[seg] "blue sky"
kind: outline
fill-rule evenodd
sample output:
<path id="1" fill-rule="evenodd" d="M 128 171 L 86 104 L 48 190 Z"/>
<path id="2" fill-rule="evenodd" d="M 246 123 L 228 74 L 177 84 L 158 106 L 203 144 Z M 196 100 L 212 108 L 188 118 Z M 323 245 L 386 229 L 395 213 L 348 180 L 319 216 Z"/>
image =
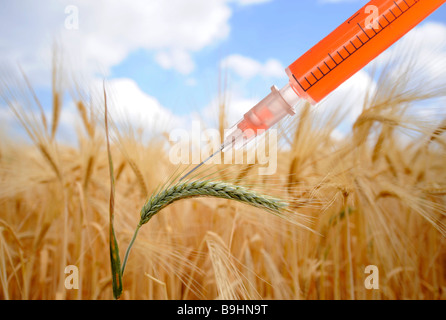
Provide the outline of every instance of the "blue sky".
<path id="1" fill-rule="evenodd" d="M 361 0 L 324 0 L 314 1 L 294 0 L 169 0 L 99 1 L 76 0 L 14 1 L 0 0 L 0 66 L 14 75 L 14 67 L 18 62 L 28 74 L 44 104 L 49 107 L 51 47 L 55 40 L 59 41 L 69 62 L 67 67 L 79 78 L 82 85 L 100 83 L 105 75 L 115 96 L 122 96 L 114 101 L 139 120 L 141 112 L 149 116 L 154 113 L 162 113 L 164 118 L 176 119 L 176 125 L 194 113 L 206 115 L 212 107 L 217 105 L 219 81 L 227 77 L 226 97 L 228 105 L 239 116 L 269 92 L 271 85 L 283 86 L 288 80 L 284 70 L 287 66 L 348 18 L 369 1 Z M 430 32 L 431 43 L 446 41 L 446 7 L 444 4 L 418 27 Z M 66 20 L 73 12 L 66 8 L 74 6 L 78 19 L 77 28 L 67 30 Z M 66 106 L 63 123 L 68 124 L 74 111 L 72 106 Z M 0 106 L 0 117 L 5 117 L 5 106 Z M 442 46 L 441 57 L 446 49 Z"/>

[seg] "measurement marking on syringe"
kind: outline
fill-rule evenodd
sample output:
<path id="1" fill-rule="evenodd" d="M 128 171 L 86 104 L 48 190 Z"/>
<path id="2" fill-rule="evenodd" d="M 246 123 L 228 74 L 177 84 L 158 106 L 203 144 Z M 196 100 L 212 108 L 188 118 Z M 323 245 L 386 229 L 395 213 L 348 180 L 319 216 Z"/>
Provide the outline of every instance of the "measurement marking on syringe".
<path id="1" fill-rule="evenodd" d="M 304 91 L 306 91 L 302 86 L 301 84 L 297 79 L 293 73 L 292 75 L 294 79 L 299 85 L 302 89 Z"/>
<path id="2" fill-rule="evenodd" d="M 393 13 L 391 9 L 389 9 L 389 10 L 395 18 L 393 21 L 397 19 L 397 16 Z"/>
<path id="3" fill-rule="evenodd" d="M 331 53 L 328 53 L 328 56 L 334 64 L 333 69 L 329 66 L 326 60 L 322 61 L 326 67 L 327 67 L 328 71 L 324 73 L 319 66 L 316 66 L 319 71 L 322 75 L 320 78 L 316 77 L 314 73 L 315 69 L 309 72 L 315 80 L 312 84 L 305 75 L 304 77 L 305 81 L 310 85 L 305 89 L 304 87 L 297 79 L 293 74 L 293 76 L 296 81 L 303 90 L 305 92 L 306 92 L 338 66 L 361 48 L 400 17 L 411 8 L 421 0 L 415 0 L 410 6 L 405 0 L 401 0 L 408 6 L 405 10 L 401 9 L 401 8 L 396 1 L 394 1 L 395 5 L 401 12 L 396 16 L 390 7 L 387 12 L 390 12 L 395 18 L 390 21 L 387 17 L 386 18 L 386 12 L 379 16 L 377 20 L 380 27 L 380 29 L 376 30 L 373 28 L 366 28 L 368 29 L 372 29 L 374 33 L 373 35 L 369 35 L 363 28 L 359 22 L 357 24 L 363 34 L 364 33 L 367 39 L 363 41 L 359 36 L 360 34 L 355 35 L 356 38 L 361 44 L 358 46 L 354 44 L 353 40 L 348 40 L 354 49 L 351 51 L 347 49 L 346 45 L 342 45 L 348 55 L 344 58 L 342 54 L 337 49 L 335 52 L 341 59 L 339 63 L 334 59 Z M 382 16 L 389 24 L 383 26 L 379 21 Z M 354 18 L 359 14 L 354 15 L 348 22 L 349 23 Z"/>
<path id="4" fill-rule="evenodd" d="M 397 1 L 394 1 L 395 5 L 399 8 L 397 9 L 401 9 L 399 10 L 403 13 L 406 11 L 404 11 L 400 8 L 396 2 Z"/>
<path id="5" fill-rule="evenodd" d="M 350 39 L 350 42 L 355 49 L 356 51 L 358 49 Z"/>
<path id="6" fill-rule="evenodd" d="M 357 12 L 354 16 L 349 19 L 348 22 L 350 25 L 350 22 L 360 14 L 360 12 Z"/>
<path id="7" fill-rule="evenodd" d="M 320 80 L 313 74 L 315 73 L 311 72 L 312 76 L 317 80 L 315 81 Z"/>
<path id="8" fill-rule="evenodd" d="M 324 63 L 329 70 L 331 71 L 332 70 L 324 60 Z"/>
<path id="9" fill-rule="evenodd" d="M 367 36 L 370 41 L 371 38 L 362 27 L 358 22 L 357 24 L 365 35 Z M 368 42 L 367 40 L 366 42 Z"/>
<path id="10" fill-rule="evenodd" d="M 328 55 L 335 64 L 335 68 L 338 64 L 337 63 L 333 58 L 330 53 Z"/>

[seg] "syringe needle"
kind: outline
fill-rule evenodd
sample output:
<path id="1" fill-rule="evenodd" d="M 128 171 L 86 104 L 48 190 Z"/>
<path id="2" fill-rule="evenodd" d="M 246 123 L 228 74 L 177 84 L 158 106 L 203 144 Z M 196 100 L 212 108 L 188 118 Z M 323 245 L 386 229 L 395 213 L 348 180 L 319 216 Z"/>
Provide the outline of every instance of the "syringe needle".
<path id="1" fill-rule="evenodd" d="M 229 129 L 226 135 L 224 142 L 218 150 L 195 167 L 185 175 L 178 180 L 180 181 L 187 177 L 215 155 L 222 151 L 226 152 L 229 147 L 236 149 L 243 146 L 251 140 L 255 138 L 260 132 L 262 133 L 287 115 L 294 115 L 295 111 L 293 107 L 297 102 L 299 97 L 288 84 L 278 91 L 276 86 L 271 86 L 271 93 L 252 108 L 244 115 L 242 119 Z"/>
<path id="2" fill-rule="evenodd" d="M 201 163 L 196 166 L 186 174 L 182 176 L 179 180 L 180 181 L 181 181 L 188 176 L 193 172 L 195 171 L 206 162 L 214 156 L 223 150 L 224 146 L 223 144 L 219 149 L 207 158 L 201 162 Z"/>

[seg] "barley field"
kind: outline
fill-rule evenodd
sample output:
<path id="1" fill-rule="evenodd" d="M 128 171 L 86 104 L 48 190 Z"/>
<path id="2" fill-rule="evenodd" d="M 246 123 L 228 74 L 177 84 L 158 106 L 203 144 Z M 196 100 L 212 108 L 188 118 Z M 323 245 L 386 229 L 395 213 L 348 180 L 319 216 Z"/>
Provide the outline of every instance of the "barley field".
<path id="1" fill-rule="evenodd" d="M 278 124 L 278 171 L 272 175 L 258 175 L 259 164 L 241 165 L 206 165 L 195 179 L 211 176 L 214 180 L 235 185 L 286 201 L 288 205 L 286 214 L 275 214 L 242 202 L 212 197 L 193 197 L 179 200 L 167 205 L 140 228 L 125 268 L 122 299 L 446 299 L 446 156 L 446 118 L 441 102 L 446 96 L 446 86 L 427 87 L 409 80 L 418 71 L 409 65 L 396 79 L 391 68 L 381 71 L 375 88 L 361 103 L 362 109 L 349 133 L 337 139 L 332 134 L 343 117 L 342 105 L 330 107 L 331 112 L 315 112 L 314 107 L 303 102 L 297 108 L 297 115 Z M 46 115 L 33 94 L 32 85 L 22 79 L 20 92 L 3 81 L 0 93 L 29 140 L 17 140 L 13 133 L 3 130 L 0 141 L 0 299 L 113 299 L 109 243 L 111 185 L 103 104 L 98 100 L 71 95 L 78 111 L 76 143 L 71 145 L 57 140 L 64 90 L 53 80 L 52 115 Z M 144 141 L 140 133 L 151 128 L 119 127 L 110 119 L 110 152 L 114 171 L 114 230 L 122 259 L 140 219 L 140 211 L 151 195 L 164 189 L 190 167 L 170 163 L 168 133 Z M 438 114 L 433 118 L 424 118 L 415 112 L 413 105 L 433 100 Z M 75 266 L 78 271 L 78 288 L 66 288 L 67 266 Z M 379 273 L 374 281 L 375 288 L 367 288 L 367 266 L 375 266 Z M 225 108 L 223 103 L 215 120 L 224 130 Z M 58 79 L 58 70 L 55 66 L 52 78 Z M 70 86 L 76 92 L 76 83 Z"/>

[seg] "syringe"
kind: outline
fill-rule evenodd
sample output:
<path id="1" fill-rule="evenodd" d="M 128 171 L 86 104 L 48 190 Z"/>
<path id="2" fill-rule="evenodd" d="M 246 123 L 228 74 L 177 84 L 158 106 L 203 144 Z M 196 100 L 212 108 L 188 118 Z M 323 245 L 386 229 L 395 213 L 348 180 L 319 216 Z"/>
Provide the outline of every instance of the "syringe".
<path id="1" fill-rule="evenodd" d="M 219 152 L 224 152 L 234 147 L 238 148 L 243 146 L 259 134 L 264 132 L 286 116 L 295 114 L 294 107 L 301 97 L 313 104 L 319 102 L 345 81 L 389 47 L 443 4 L 446 0 L 372 0 L 363 7 L 337 28 L 289 66 L 285 71 L 289 78 L 289 83 L 279 91 L 274 85 L 271 89 L 271 93 L 246 113 L 240 121 L 230 128 L 223 143 L 218 150 L 186 174 L 180 180 L 185 178 Z"/>

